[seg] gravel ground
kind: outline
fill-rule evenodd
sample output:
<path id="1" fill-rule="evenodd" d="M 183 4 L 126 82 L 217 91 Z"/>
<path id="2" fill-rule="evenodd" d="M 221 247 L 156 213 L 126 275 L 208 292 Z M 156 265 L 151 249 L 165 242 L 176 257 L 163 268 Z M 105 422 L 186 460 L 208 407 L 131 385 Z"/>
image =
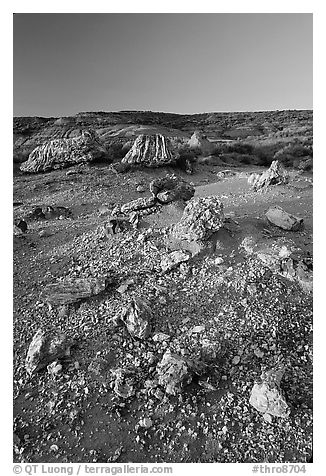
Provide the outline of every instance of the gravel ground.
<path id="1" fill-rule="evenodd" d="M 22 203 L 14 207 L 14 218 L 22 217 L 38 205 L 67 206 L 73 211 L 70 218 L 29 222 L 28 233 L 14 238 L 14 461 L 22 462 L 308 462 L 312 454 L 312 295 L 304 292 L 297 282 L 287 280 L 240 245 L 248 236 L 262 249 L 274 252 L 281 245 L 307 253 L 312 252 L 312 176 L 292 174 L 290 185 L 273 187 L 265 193 L 251 192 L 246 180 L 253 167 L 237 169 L 235 176 L 219 181 L 216 177 L 219 167 L 199 166 L 195 175 L 178 174 L 195 185 L 197 196 L 218 195 L 224 204 L 227 220 L 225 226 L 214 236 L 212 248 L 169 272 L 163 273 L 160 266 L 162 256 L 168 252 L 164 240 L 168 227 L 180 219 L 183 210 L 173 205 L 164 207 L 155 214 L 142 218 L 139 228 L 107 237 L 103 231 L 106 215 L 99 210 L 104 205 L 120 205 L 140 196 L 150 196 L 149 192 L 137 193 L 137 185 L 144 185 L 147 191 L 150 180 L 171 170 L 138 171 L 119 176 L 103 166 L 84 168 L 83 174 L 69 175 L 64 170 L 33 176 L 18 175 L 14 180 L 14 201 Z M 30 377 L 25 371 L 25 359 L 30 341 L 39 327 L 60 329 L 74 340 L 71 356 L 62 363 L 64 369 L 57 375 L 50 375 L 46 369 Z M 249 403 L 250 392 L 263 367 L 271 367 L 282 356 L 287 368 L 281 385 L 291 410 L 289 418 L 274 418 L 270 424 Z M 114 282 L 105 292 L 64 309 L 51 308 L 40 298 L 45 286 L 63 278 L 111 277 Z M 206 363 L 178 395 L 168 395 L 157 381 L 157 366 L 167 349 L 185 358 Z M 115 319 L 133 297 L 143 298 L 150 304 L 154 318 L 152 334 L 142 342 L 133 338 Z M 287 232 L 269 225 L 263 213 L 272 203 L 304 218 L 305 228 L 298 232 Z M 114 392 L 115 372 L 118 368 L 129 369 L 134 391 L 128 399 L 121 398 Z"/>

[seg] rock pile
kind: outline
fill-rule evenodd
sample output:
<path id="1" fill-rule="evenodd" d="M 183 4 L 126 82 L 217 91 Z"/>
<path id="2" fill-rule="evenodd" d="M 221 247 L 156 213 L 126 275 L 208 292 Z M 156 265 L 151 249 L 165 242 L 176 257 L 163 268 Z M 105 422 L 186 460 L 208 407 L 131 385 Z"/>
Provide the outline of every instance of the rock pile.
<path id="1" fill-rule="evenodd" d="M 35 148 L 31 153 L 27 161 L 20 166 L 20 171 L 31 173 L 46 172 L 51 170 L 64 168 L 81 163 L 86 163 L 106 157 L 106 150 L 99 141 L 93 131 L 88 130 L 84 130 L 80 136 L 71 138 L 56 139 L 45 143 Z"/>
<path id="2" fill-rule="evenodd" d="M 142 134 L 137 137 L 134 143 L 129 151 L 121 161 L 122 164 L 139 165 L 149 167 L 157 167 L 175 164 L 178 156 L 173 150 L 170 141 L 164 136 L 159 134 L 153 135 L 146 135 Z"/>

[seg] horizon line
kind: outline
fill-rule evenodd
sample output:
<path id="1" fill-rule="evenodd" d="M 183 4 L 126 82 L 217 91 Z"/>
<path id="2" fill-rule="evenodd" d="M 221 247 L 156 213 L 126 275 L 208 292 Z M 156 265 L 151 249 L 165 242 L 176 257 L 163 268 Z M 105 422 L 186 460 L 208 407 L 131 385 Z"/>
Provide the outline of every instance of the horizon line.
<path id="1" fill-rule="evenodd" d="M 138 113 L 145 113 L 164 114 L 168 114 L 182 116 L 193 116 L 207 114 L 214 114 L 247 113 L 253 113 L 276 112 L 283 112 L 287 111 L 292 112 L 296 111 L 299 112 L 304 111 L 308 112 L 313 111 L 313 108 L 294 108 L 292 109 L 271 109 L 249 110 L 216 111 L 199 112 L 191 113 L 180 113 L 163 111 L 145 110 L 128 110 L 106 111 L 102 110 L 88 111 L 81 111 L 74 114 L 61 116 L 56 116 L 48 115 L 50 116 L 28 115 L 13 115 L 13 118 L 19 118 L 17 117 L 26 118 L 44 118 L 48 119 L 69 118 L 77 116 L 83 114 L 101 114 Z"/>

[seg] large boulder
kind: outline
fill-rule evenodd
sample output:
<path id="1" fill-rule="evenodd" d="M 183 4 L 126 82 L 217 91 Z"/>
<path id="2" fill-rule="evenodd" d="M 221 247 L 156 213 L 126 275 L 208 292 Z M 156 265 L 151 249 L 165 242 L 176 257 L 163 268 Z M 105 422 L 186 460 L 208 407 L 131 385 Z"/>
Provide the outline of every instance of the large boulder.
<path id="1" fill-rule="evenodd" d="M 209 196 L 207 197 L 200 197 L 191 199 L 185 208 L 181 219 L 173 228 L 171 234 L 174 239 L 199 242 L 208 240 L 210 236 L 220 229 L 224 223 L 223 203 L 215 196 Z"/>
<path id="2" fill-rule="evenodd" d="M 168 138 L 160 134 L 152 135 L 146 135 L 142 134 L 137 137 L 134 143 L 129 151 L 121 161 L 122 164 L 139 165 L 149 167 L 157 167 L 175 164 L 178 158 L 178 154 L 173 151 L 171 143 Z"/>
<path id="3" fill-rule="evenodd" d="M 250 404 L 257 410 L 263 414 L 265 420 L 271 422 L 271 416 L 285 418 L 289 416 L 290 410 L 287 404 L 283 393 L 280 387 L 281 380 L 284 374 L 284 367 L 282 363 L 277 363 L 273 369 L 262 372 L 260 382 L 254 384 L 249 401 Z"/>
<path id="4" fill-rule="evenodd" d="M 35 173 L 65 168 L 77 164 L 91 162 L 105 157 L 107 153 L 105 148 L 99 141 L 95 133 L 89 130 L 84 130 L 78 137 L 66 138 L 52 140 L 37 147 L 31 152 L 27 161 L 20 166 L 20 170 L 24 172 Z"/>
<path id="5" fill-rule="evenodd" d="M 297 231 L 301 229 L 303 225 L 303 219 L 294 216 L 285 211 L 279 206 L 273 206 L 266 212 L 266 216 L 269 222 L 276 226 L 285 230 L 292 231 Z"/>
<path id="6" fill-rule="evenodd" d="M 42 329 L 39 329 L 34 336 L 30 344 L 27 355 L 25 365 L 27 372 L 31 375 L 45 367 L 56 360 L 70 355 L 70 349 L 71 343 L 68 338 L 63 332 L 57 331 L 46 331 Z"/>
<path id="7" fill-rule="evenodd" d="M 212 153 L 215 149 L 216 148 L 214 144 L 209 141 L 205 135 L 198 131 L 195 131 L 189 140 L 187 144 L 188 145 L 190 149 L 200 149 L 200 151 L 204 154 L 208 155 Z"/>
<path id="8" fill-rule="evenodd" d="M 285 184 L 289 183 L 289 176 L 287 172 L 279 161 L 275 160 L 272 163 L 269 169 L 261 174 L 255 181 L 254 179 L 252 185 L 255 190 L 259 190 L 272 185 Z"/>

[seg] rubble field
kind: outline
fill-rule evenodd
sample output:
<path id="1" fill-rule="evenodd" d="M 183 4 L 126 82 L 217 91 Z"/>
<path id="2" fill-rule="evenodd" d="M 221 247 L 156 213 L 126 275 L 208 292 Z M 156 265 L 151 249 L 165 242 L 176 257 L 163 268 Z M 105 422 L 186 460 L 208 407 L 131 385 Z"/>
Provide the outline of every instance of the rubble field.
<path id="1" fill-rule="evenodd" d="M 310 462 L 312 452 L 312 173 L 289 170 L 287 180 L 266 185 L 266 168 L 251 166 L 233 167 L 231 172 L 218 166 L 197 164 L 193 176 L 171 167 L 131 170 L 120 174 L 100 163 L 32 175 L 17 173 L 14 177 L 14 398 L 14 462 L 176 462 L 269 462 Z"/>

